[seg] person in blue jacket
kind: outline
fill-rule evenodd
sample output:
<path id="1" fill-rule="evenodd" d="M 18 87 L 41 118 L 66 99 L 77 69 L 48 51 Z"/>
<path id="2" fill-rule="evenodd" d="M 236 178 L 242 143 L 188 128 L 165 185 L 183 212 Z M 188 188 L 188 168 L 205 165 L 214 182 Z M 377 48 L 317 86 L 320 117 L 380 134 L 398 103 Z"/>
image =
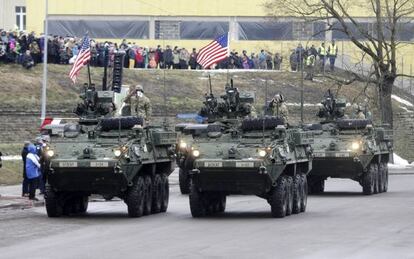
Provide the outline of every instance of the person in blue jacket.
<path id="1" fill-rule="evenodd" d="M 38 200 L 35 196 L 36 191 L 40 174 L 40 169 L 39 156 L 37 155 L 37 151 L 36 147 L 32 144 L 30 144 L 27 149 L 28 149 L 28 153 L 26 157 L 26 174 L 29 184 L 29 199 L 32 200 Z"/>

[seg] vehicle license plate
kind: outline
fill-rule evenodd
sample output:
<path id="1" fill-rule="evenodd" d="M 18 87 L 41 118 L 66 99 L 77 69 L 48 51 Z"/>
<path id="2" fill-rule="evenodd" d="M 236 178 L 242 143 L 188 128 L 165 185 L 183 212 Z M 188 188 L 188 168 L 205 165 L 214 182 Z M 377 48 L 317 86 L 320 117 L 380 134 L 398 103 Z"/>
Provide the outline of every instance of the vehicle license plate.
<path id="1" fill-rule="evenodd" d="M 323 151 L 323 153 L 314 153 L 314 157 L 326 157 L 326 155 Z"/>
<path id="2" fill-rule="evenodd" d="M 90 165 L 92 167 L 108 167 L 108 162 L 91 162 Z"/>
<path id="3" fill-rule="evenodd" d="M 236 167 L 241 168 L 249 168 L 254 167 L 254 162 L 236 162 Z"/>
<path id="4" fill-rule="evenodd" d="M 204 166 L 207 167 L 223 167 L 223 166 L 222 162 L 204 162 Z"/>
<path id="5" fill-rule="evenodd" d="M 79 165 L 77 164 L 79 163 L 70 161 L 67 161 L 63 162 L 59 162 L 59 167 L 76 167 Z"/>
<path id="6" fill-rule="evenodd" d="M 335 157 L 339 157 L 340 158 L 345 157 L 349 157 L 350 156 L 349 153 L 335 153 Z"/>

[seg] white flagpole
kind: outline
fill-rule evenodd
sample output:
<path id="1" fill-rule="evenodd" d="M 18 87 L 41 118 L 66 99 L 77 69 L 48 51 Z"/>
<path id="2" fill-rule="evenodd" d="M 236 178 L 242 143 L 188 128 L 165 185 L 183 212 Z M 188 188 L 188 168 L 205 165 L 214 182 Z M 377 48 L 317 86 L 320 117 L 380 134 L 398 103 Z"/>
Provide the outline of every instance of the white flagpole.
<path id="1" fill-rule="evenodd" d="M 46 102 L 47 94 L 46 96 L 47 84 L 47 65 L 48 59 L 47 61 L 48 55 L 48 0 L 45 0 L 45 19 L 44 30 L 44 34 L 43 65 L 43 82 L 42 86 L 41 105 L 41 123 L 42 123 L 46 116 Z"/>

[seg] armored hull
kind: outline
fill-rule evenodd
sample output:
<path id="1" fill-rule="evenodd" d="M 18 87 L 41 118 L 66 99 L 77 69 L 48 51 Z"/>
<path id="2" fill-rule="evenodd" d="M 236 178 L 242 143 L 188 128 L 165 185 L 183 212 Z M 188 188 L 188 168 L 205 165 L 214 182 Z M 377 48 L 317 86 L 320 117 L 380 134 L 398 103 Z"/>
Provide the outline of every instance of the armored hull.
<path id="1" fill-rule="evenodd" d="M 324 191 L 324 181 L 328 178 L 342 178 L 351 179 L 359 182 L 363 188 L 364 194 L 369 194 L 387 191 L 386 186 L 388 186 L 388 162 L 390 162 L 392 150 L 392 131 L 387 130 L 382 127 L 373 128 L 371 122 L 367 120 L 338 120 L 338 122 L 321 125 L 320 130 L 315 130 L 315 136 L 313 168 L 308 178 L 309 187 L 310 193 L 320 193 Z"/>
<path id="2" fill-rule="evenodd" d="M 174 147 L 176 137 L 175 133 L 162 127 L 136 127 L 135 123 L 128 122 L 135 119 L 128 117 L 119 118 L 103 119 L 98 126 L 70 125 L 74 132 L 64 132 L 62 137 L 53 138 L 48 148 L 49 156 L 47 160 L 48 164 L 47 181 L 46 206 L 49 216 L 55 217 L 65 213 L 79 212 L 79 202 L 87 200 L 88 196 L 92 194 L 102 195 L 106 198 L 116 196 L 124 200 L 128 207 L 128 212 L 131 217 L 137 217 L 148 214 L 167 210 L 169 193 L 168 176 L 173 171 Z"/>
<path id="3" fill-rule="evenodd" d="M 311 168 L 310 153 L 311 134 L 304 133 L 298 130 L 286 130 L 280 118 L 267 118 L 263 119 L 245 119 L 241 126 L 216 132 L 217 127 L 213 125 L 206 126 L 208 134 L 202 138 L 194 137 L 188 161 L 192 161 L 190 196 L 190 207 L 193 217 L 200 217 L 225 210 L 226 196 L 235 194 L 248 195 L 254 195 L 266 199 L 271 206 L 273 217 L 283 217 L 290 214 L 305 211 L 307 195 L 306 184 L 306 175 Z"/>

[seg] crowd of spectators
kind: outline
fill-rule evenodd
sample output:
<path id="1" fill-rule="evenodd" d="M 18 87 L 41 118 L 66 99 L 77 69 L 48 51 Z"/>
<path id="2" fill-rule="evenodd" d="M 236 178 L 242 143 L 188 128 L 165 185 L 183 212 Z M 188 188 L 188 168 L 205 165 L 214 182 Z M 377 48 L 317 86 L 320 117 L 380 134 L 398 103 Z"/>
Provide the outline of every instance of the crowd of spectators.
<path id="1" fill-rule="evenodd" d="M 143 68 L 154 69 L 158 68 L 179 69 L 201 69 L 197 62 L 197 51 L 194 47 L 191 51 L 177 46 L 173 47 L 166 45 L 165 50 L 159 45 L 155 48 L 140 46 L 134 42 L 129 42 L 124 39 L 120 45 L 114 42 L 98 42 L 91 39 L 91 66 L 104 66 L 106 48 L 110 54 L 112 51 L 126 51 L 124 66 L 127 68 Z M 0 63 L 17 63 L 28 69 L 37 64 L 43 62 L 45 36 L 36 37 L 35 33 L 30 33 L 0 30 Z M 284 59 L 280 53 L 273 53 L 263 50 L 258 53 L 251 53 L 249 56 L 244 49 L 240 55 L 236 50 L 232 50 L 228 58 L 214 65 L 213 69 L 254 69 L 281 70 Z M 79 53 L 82 39 L 73 37 L 51 36 L 48 39 L 48 47 L 47 51 L 48 63 L 61 64 L 72 64 Z M 315 57 L 320 57 L 322 60 L 321 51 L 319 47 L 319 53 L 313 45 L 310 49 L 305 49 L 300 45 L 292 50 L 289 59 L 291 70 L 295 71 L 299 70 L 301 62 L 305 62 L 309 51 L 314 52 Z M 325 64 L 325 58 L 323 58 L 323 64 Z"/>

